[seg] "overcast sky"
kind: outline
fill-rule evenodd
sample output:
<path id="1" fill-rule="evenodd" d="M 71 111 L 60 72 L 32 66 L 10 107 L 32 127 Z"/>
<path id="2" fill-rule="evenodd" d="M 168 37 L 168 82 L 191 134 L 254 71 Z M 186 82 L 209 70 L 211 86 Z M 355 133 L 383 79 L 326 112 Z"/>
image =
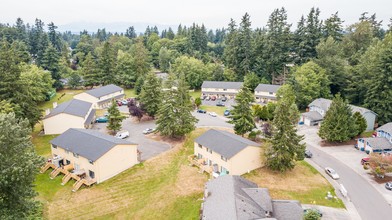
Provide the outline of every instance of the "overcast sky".
<path id="1" fill-rule="evenodd" d="M 54 0 L 1 0 L 0 15 L 0 23 L 14 23 L 17 17 L 21 17 L 26 22 L 33 23 L 35 18 L 39 18 L 46 23 L 52 21 L 57 25 L 63 25 L 76 22 L 108 23 L 117 22 L 144 23 L 166 25 L 176 25 L 180 23 L 188 25 L 194 22 L 199 23 L 203 23 L 209 28 L 226 27 L 229 22 L 230 18 L 232 18 L 239 22 L 242 15 L 247 12 L 251 15 L 252 27 L 264 27 L 271 12 L 276 8 L 284 6 L 288 12 L 288 19 L 290 23 L 296 24 L 302 14 L 307 14 L 312 6 L 319 7 L 321 11 L 321 18 L 324 19 L 330 16 L 334 12 L 338 11 L 341 18 L 345 21 L 345 25 L 356 22 L 361 13 L 367 11 L 372 14 L 376 12 L 378 20 L 384 20 L 383 24 L 385 27 L 392 15 L 392 0 L 214 0 L 194 0 L 190 1 L 182 0 L 140 0 L 136 1 L 130 0 L 68 0 L 64 1 Z"/>

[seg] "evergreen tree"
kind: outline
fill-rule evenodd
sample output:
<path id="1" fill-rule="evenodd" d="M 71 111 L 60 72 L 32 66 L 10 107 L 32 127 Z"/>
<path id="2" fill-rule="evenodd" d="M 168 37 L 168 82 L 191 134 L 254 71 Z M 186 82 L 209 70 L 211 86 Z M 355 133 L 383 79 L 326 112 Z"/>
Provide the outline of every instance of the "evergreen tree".
<path id="1" fill-rule="evenodd" d="M 107 129 L 113 134 L 121 130 L 122 126 L 122 122 L 126 117 L 122 115 L 118 108 L 116 101 L 113 98 L 111 105 L 108 109 L 109 116 L 108 117 L 108 122 Z"/>
<path id="2" fill-rule="evenodd" d="M 34 191 L 34 186 L 35 178 L 38 172 L 39 167 L 43 164 L 43 159 L 36 154 L 31 140 L 29 122 L 26 120 L 17 119 L 13 113 L 8 114 L 0 114 L 0 168 L 1 172 L 0 179 L 0 219 L 28 219 L 33 218 L 38 212 L 39 202 L 35 200 L 36 194 Z"/>
<path id="3" fill-rule="evenodd" d="M 260 78 L 254 73 L 249 73 L 245 75 L 244 80 L 244 86 L 246 87 L 253 93 L 255 88 L 259 85 L 260 81 Z"/>
<path id="4" fill-rule="evenodd" d="M 167 32 L 166 37 L 167 38 L 171 40 L 173 40 L 175 36 L 175 35 L 172 29 L 171 28 L 170 26 Z"/>
<path id="5" fill-rule="evenodd" d="M 392 121 L 392 35 L 390 32 L 384 40 L 383 44 L 384 48 L 379 53 L 378 59 L 376 65 L 376 69 L 371 71 L 375 71 L 370 77 L 368 82 L 370 86 L 368 88 L 366 93 L 365 102 L 365 106 L 378 114 L 378 120 L 379 124 L 384 124 Z"/>
<path id="6" fill-rule="evenodd" d="M 236 51 L 237 51 L 238 43 L 237 44 L 238 38 L 238 32 L 235 21 L 232 18 L 228 26 L 228 33 L 226 37 L 224 42 L 225 44 L 225 48 L 223 56 L 226 66 L 234 70 L 237 66 Z"/>
<path id="7" fill-rule="evenodd" d="M 236 104 L 234 105 L 232 110 L 230 112 L 231 114 L 229 123 L 235 124 L 234 125 L 234 129 L 235 133 L 242 136 L 246 133 L 252 131 L 256 126 L 254 120 L 254 116 L 251 107 L 251 103 L 254 102 L 254 97 L 253 95 L 248 88 L 244 86 L 236 96 L 235 99 Z"/>
<path id="8" fill-rule="evenodd" d="M 266 153 L 267 160 L 266 164 L 270 169 L 275 170 L 282 172 L 293 169 L 295 166 L 295 162 L 299 160 L 303 160 L 304 158 L 305 145 L 300 143 L 304 137 L 297 134 L 296 123 L 292 121 L 297 111 L 293 110 L 293 108 L 296 108 L 295 103 L 295 99 L 284 96 L 278 100 L 276 109 L 274 113 L 274 117 L 271 130 L 272 136 L 269 141 L 270 142 L 270 146 Z"/>
<path id="9" fill-rule="evenodd" d="M 146 77 L 139 97 L 144 109 L 148 115 L 154 118 L 157 113 L 162 102 L 162 96 L 161 94 L 162 90 L 161 81 L 156 77 L 155 73 L 148 73 Z"/>
<path id="10" fill-rule="evenodd" d="M 365 119 L 359 112 L 355 112 L 353 115 L 353 118 L 356 130 L 355 135 L 359 135 L 363 133 L 366 129 L 367 127 L 367 123 Z"/>
<path id="11" fill-rule="evenodd" d="M 164 72 L 168 72 L 170 67 L 170 63 L 171 57 L 170 51 L 165 47 L 161 47 L 160 51 L 159 52 L 159 64 L 160 70 Z"/>
<path id="12" fill-rule="evenodd" d="M 58 52 L 61 52 L 62 48 L 62 43 L 59 34 L 56 32 L 57 26 L 55 26 L 53 22 L 52 22 L 48 24 L 48 34 L 49 42 L 55 47 Z"/>
<path id="13" fill-rule="evenodd" d="M 136 31 L 135 30 L 133 26 L 130 26 L 126 31 L 125 36 L 131 39 L 133 39 L 137 37 Z"/>
<path id="14" fill-rule="evenodd" d="M 245 74 L 249 72 L 251 67 L 253 57 L 251 44 L 252 40 L 252 33 L 251 26 L 250 17 L 248 13 L 246 13 L 242 18 L 238 31 L 238 44 L 236 54 L 237 66 L 236 68 L 238 76 L 237 75 L 238 80 L 242 80 L 245 75 Z"/>
<path id="15" fill-rule="evenodd" d="M 109 42 L 105 42 L 103 48 L 102 52 L 98 60 L 98 65 L 100 73 L 101 81 L 104 85 L 115 83 L 115 65 L 116 67 L 115 59 L 116 55 L 113 49 L 111 44 Z"/>
<path id="16" fill-rule="evenodd" d="M 52 79 L 54 79 L 53 88 L 54 86 L 57 90 L 58 89 L 62 88 L 62 84 L 60 81 L 61 77 L 59 61 L 60 61 L 60 55 L 56 49 L 50 44 L 46 50 L 43 57 L 42 62 L 42 67 L 46 70 L 50 71 L 52 75 Z"/>
<path id="17" fill-rule="evenodd" d="M 352 110 L 351 108 L 339 94 L 336 95 L 324 117 L 324 119 L 321 125 L 318 133 L 321 138 L 325 140 L 333 142 L 333 141 L 342 142 L 350 140 L 356 133 L 356 129 L 353 118 L 352 114 Z"/>
<path id="18" fill-rule="evenodd" d="M 82 64 L 82 74 L 85 86 L 90 86 L 92 87 L 100 84 L 101 82 L 100 76 L 98 73 L 96 61 L 91 53 L 88 53 L 83 63 Z"/>
<path id="19" fill-rule="evenodd" d="M 338 12 L 332 14 L 329 18 L 325 20 L 323 28 L 323 34 L 324 38 L 332 37 L 334 41 L 341 41 L 343 37 L 343 29 L 342 24 L 343 22 L 338 15 Z"/>
<path id="20" fill-rule="evenodd" d="M 115 72 L 117 84 L 124 85 L 127 87 L 134 87 L 137 79 L 137 75 L 135 70 L 134 67 L 134 60 L 131 54 L 130 53 L 119 50 L 118 52 L 116 66 Z"/>
<path id="21" fill-rule="evenodd" d="M 137 39 L 135 44 L 132 46 L 131 50 L 131 54 L 133 58 L 133 68 L 137 75 L 137 78 L 144 77 L 150 70 L 151 69 L 150 64 L 148 50 L 144 47 L 143 43 L 140 38 L 138 39 Z"/>
<path id="22" fill-rule="evenodd" d="M 190 102 L 189 88 L 186 83 L 184 74 L 180 74 L 178 85 L 177 89 L 172 89 L 170 86 L 164 94 L 164 98 L 165 102 L 161 106 L 158 112 L 157 126 L 157 130 L 164 136 L 176 137 L 180 137 L 193 131 L 198 120 L 191 114 L 192 110 L 193 110 L 191 100 Z"/>

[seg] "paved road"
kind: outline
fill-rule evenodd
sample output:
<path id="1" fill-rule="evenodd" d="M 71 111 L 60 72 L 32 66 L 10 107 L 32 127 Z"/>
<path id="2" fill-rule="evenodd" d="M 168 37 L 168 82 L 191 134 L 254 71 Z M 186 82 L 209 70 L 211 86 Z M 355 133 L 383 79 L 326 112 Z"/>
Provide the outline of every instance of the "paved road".
<path id="1" fill-rule="evenodd" d="M 383 220 L 392 219 L 392 208 L 388 204 L 384 197 L 372 186 L 362 177 L 347 166 L 339 161 L 328 154 L 308 144 L 307 143 L 307 148 L 313 153 L 313 157 L 311 160 L 313 161 L 321 167 L 324 168 L 328 166 L 336 170 L 340 177 L 340 179 L 336 181 L 344 186 L 348 192 L 348 195 L 363 220 Z"/>
<path id="2" fill-rule="evenodd" d="M 204 126 L 213 127 L 220 127 L 233 128 L 233 124 L 231 124 L 227 123 L 228 119 L 225 117 L 221 116 L 213 117 L 208 114 L 209 113 L 204 114 L 202 113 L 198 113 L 195 111 L 191 113 L 199 120 L 197 124 L 195 125 L 198 127 L 206 127 Z"/>

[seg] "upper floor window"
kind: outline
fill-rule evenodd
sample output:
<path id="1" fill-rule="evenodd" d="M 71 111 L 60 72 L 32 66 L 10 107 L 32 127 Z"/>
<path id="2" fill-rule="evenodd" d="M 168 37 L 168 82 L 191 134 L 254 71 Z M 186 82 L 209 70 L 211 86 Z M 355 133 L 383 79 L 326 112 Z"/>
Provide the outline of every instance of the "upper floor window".
<path id="1" fill-rule="evenodd" d="M 202 145 L 200 144 L 197 145 L 199 146 L 197 147 L 202 148 Z"/>
<path id="2" fill-rule="evenodd" d="M 94 164 L 94 161 L 90 160 L 89 161 L 90 164 Z"/>
<path id="3" fill-rule="evenodd" d="M 223 91 L 227 91 L 227 89 L 223 89 Z"/>
<path id="4" fill-rule="evenodd" d="M 77 158 L 80 156 L 76 153 L 73 153 L 73 156 Z"/>
<path id="5" fill-rule="evenodd" d="M 223 156 L 221 156 L 221 159 L 224 161 L 228 161 L 226 160 L 228 159 Z"/>
<path id="6" fill-rule="evenodd" d="M 212 154 L 212 150 L 208 148 L 206 148 L 206 151 Z"/>
<path id="7" fill-rule="evenodd" d="M 273 95 L 274 93 L 273 92 L 269 92 L 269 95 Z"/>
<path id="8" fill-rule="evenodd" d="M 52 144 L 53 149 L 54 148 L 57 148 L 57 145 Z"/>

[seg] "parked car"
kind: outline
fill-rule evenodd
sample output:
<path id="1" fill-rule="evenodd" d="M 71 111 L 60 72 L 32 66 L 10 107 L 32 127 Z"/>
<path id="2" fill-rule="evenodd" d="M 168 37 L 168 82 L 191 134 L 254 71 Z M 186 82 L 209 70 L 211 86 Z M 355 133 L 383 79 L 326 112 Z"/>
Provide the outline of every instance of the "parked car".
<path id="1" fill-rule="evenodd" d="M 209 115 L 213 117 L 217 117 L 217 114 L 214 112 L 209 112 Z"/>
<path id="2" fill-rule="evenodd" d="M 224 95 L 221 100 L 222 100 L 224 103 L 227 99 Z"/>
<path id="3" fill-rule="evenodd" d="M 117 132 L 118 133 L 114 136 L 117 138 L 124 139 L 128 137 L 129 137 L 129 131 L 124 130 Z"/>
<path id="4" fill-rule="evenodd" d="M 123 104 L 121 101 L 117 101 L 117 105 L 120 106 L 124 105 Z"/>
<path id="5" fill-rule="evenodd" d="M 201 100 L 204 100 L 208 97 L 204 95 L 205 96 L 201 96 Z"/>
<path id="6" fill-rule="evenodd" d="M 369 162 L 370 158 L 368 157 L 364 157 L 366 158 L 362 158 L 361 161 L 361 165 L 365 165 L 366 163 L 366 166 Z"/>
<path id="7" fill-rule="evenodd" d="M 392 190 L 392 182 L 388 182 L 385 184 L 385 188 L 389 190 Z"/>
<path id="8" fill-rule="evenodd" d="M 127 105 L 128 103 L 128 101 L 127 100 L 123 100 L 121 101 L 122 105 Z"/>
<path id="9" fill-rule="evenodd" d="M 104 116 L 103 116 L 96 118 L 95 122 L 98 123 L 107 123 L 108 122 L 108 118 Z"/>
<path id="10" fill-rule="evenodd" d="M 209 101 L 211 98 L 212 97 L 208 96 L 204 99 L 207 101 Z"/>
<path id="11" fill-rule="evenodd" d="M 332 179 L 336 180 L 340 178 L 336 171 L 333 169 L 329 167 L 327 167 L 326 166 L 325 171 Z"/>
<path id="12" fill-rule="evenodd" d="M 154 132 L 156 130 L 152 128 L 148 128 L 144 130 L 143 129 L 143 134 L 149 134 Z"/>
<path id="13" fill-rule="evenodd" d="M 310 208 L 308 209 L 304 209 L 304 215 L 308 213 L 309 211 L 313 211 L 317 213 L 318 213 L 319 217 L 322 217 L 323 215 L 321 211 L 315 208 Z"/>
<path id="14" fill-rule="evenodd" d="M 307 150 L 305 150 L 305 157 L 308 158 L 312 158 L 313 154 L 312 155 L 311 151 Z"/>
<path id="15" fill-rule="evenodd" d="M 225 104 L 219 101 L 219 102 L 216 103 L 216 106 L 219 106 L 224 107 L 225 105 Z"/>
<path id="16" fill-rule="evenodd" d="M 230 110 L 228 109 L 227 108 L 224 112 L 224 116 L 229 116 L 230 114 Z"/>
<path id="17" fill-rule="evenodd" d="M 211 99 L 213 101 L 217 100 L 216 99 L 216 96 L 212 96 Z"/>
<path id="18" fill-rule="evenodd" d="M 200 113 L 204 113 L 205 115 L 206 111 L 207 110 L 199 109 L 198 109 L 197 112 Z"/>

